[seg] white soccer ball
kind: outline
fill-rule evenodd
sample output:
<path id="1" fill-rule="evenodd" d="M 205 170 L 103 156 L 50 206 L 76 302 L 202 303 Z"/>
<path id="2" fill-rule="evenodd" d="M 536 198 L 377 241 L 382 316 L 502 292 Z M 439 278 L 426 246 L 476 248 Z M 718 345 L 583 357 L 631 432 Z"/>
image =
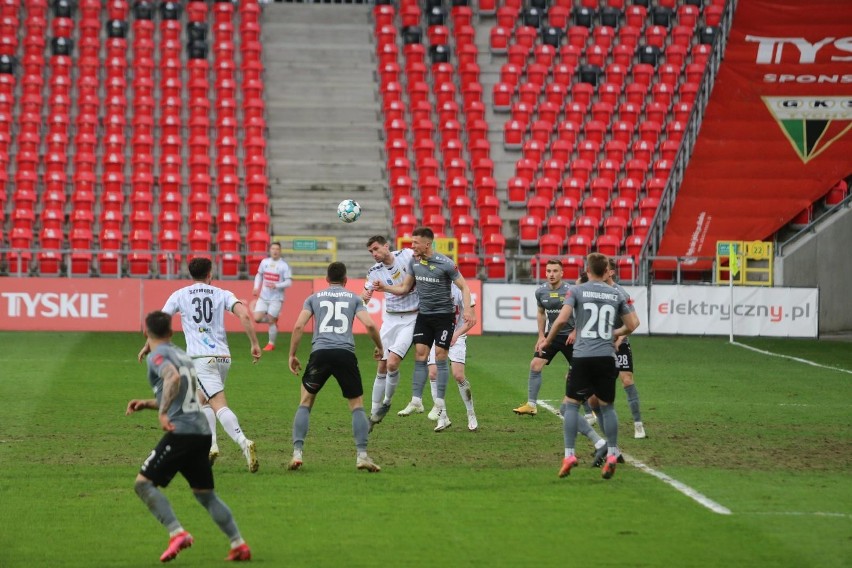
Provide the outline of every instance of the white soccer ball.
<path id="1" fill-rule="evenodd" d="M 346 223 L 351 223 L 357 221 L 361 214 L 361 207 L 357 202 L 351 199 L 341 201 L 337 208 L 337 214 L 340 220 Z"/>

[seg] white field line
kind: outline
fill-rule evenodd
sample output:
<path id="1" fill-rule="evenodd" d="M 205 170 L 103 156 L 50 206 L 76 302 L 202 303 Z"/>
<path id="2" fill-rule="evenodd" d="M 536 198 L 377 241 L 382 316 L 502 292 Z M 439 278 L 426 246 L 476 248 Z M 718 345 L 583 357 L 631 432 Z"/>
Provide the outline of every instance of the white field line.
<path id="1" fill-rule="evenodd" d="M 801 363 L 817 367 L 836 371 L 849 374 L 852 374 L 852 370 L 845 369 L 821 364 L 805 359 L 776 353 L 760 349 L 734 341 L 730 344 L 737 346 L 759 353 L 771 356 L 783 358 L 795 361 Z"/>
<path id="2" fill-rule="evenodd" d="M 677 480 L 635 459 L 631 456 L 623 453 L 624 460 L 641 471 L 659 479 L 693 500 L 717 514 L 730 515 L 731 510 L 705 496 L 696 490 Z M 541 400 L 537 400 L 537 404 L 546 409 L 561 419 L 558 410 L 552 406 L 547 401 Z"/>
<path id="3" fill-rule="evenodd" d="M 738 512 L 737 515 L 775 516 L 814 516 L 836 518 L 848 518 L 852 519 L 852 514 L 831 512 Z"/>

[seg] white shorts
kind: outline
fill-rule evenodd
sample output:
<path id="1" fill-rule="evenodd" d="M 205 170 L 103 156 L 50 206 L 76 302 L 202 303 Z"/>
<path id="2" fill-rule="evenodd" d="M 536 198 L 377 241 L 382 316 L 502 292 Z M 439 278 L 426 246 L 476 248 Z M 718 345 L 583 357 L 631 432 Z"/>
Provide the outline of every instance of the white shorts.
<path id="1" fill-rule="evenodd" d="M 204 356 L 204 357 L 192 358 L 197 375 L 199 386 L 206 398 L 210 398 L 216 394 L 224 390 L 224 384 L 228 374 L 231 363 L 231 357 Z"/>
<path id="2" fill-rule="evenodd" d="M 281 311 L 284 302 L 280 300 L 265 300 L 261 298 L 258 298 L 254 306 L 253 311 L 256 313 L 264 313 L 274 318 L 278 317 Z"/>
<path id="3" fill-rule="evenodd" d="M 401 358 L 404 358 L 412 343 L 415 322 L 417 317 L 417 312 L 404 314 L 394 314 L 384 313 L 380 334 L 381 339 L 384 349 L 383 361 L 387 359 L 389 352 L 393 352 Z"/>
<path id="4" fill-rule="evenodd" d="M 456 363 L 465 364 L 466 360 L 466 337 L 462 335 L 455 344 L 450 346 L 448 353 L 448 358 L 450 362 Z M 432 365 L 436 363 L 435 354 L 435 346 L 433 345 L 431 349 L 427 363 L 428 365 Z"/>

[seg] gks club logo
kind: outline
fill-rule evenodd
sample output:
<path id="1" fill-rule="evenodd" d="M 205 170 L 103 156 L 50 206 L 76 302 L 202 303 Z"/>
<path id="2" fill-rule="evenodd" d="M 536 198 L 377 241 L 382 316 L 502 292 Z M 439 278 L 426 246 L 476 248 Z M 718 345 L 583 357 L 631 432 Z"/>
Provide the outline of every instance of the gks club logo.
<path id="1" fill-rule="evenodd" d="M 841 96 L 829 97 L 767 97 L 762 99 L 803 163 L 807 163 L 849 132 L 852 127 L 852 97 Z"/>

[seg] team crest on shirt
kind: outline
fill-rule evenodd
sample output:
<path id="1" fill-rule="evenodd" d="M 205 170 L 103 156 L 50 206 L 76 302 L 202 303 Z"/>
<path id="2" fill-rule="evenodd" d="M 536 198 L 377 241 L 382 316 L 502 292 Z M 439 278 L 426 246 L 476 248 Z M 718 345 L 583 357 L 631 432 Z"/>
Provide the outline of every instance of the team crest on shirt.
<path id="1" fill-rule="evenodd" d="M 154 365 L 158 366 L 162 364 L 164 359 L 163 355 L 159 354 L 158 354 L 153 358 L 152 362 L 153 360 Z"/>
<path id="2" fill-rule="evenodd" d="M 386 280 L 386 283 L 389 285 L 393 285 L 393 280 L 390 278 Z"/>

